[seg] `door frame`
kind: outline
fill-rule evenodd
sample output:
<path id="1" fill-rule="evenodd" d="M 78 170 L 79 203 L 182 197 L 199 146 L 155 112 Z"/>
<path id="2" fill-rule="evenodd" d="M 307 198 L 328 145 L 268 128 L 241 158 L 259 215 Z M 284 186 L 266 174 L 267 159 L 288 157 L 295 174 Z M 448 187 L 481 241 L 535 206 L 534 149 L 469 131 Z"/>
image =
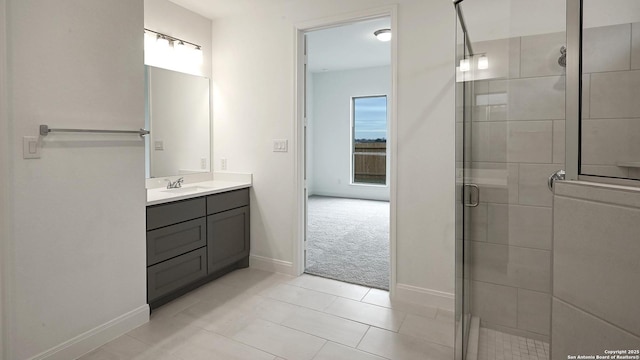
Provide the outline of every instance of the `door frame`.
<path id="1" fill-rule="evenodd" d="M 293 263 L 293 269 L 295 276 L 303 273 L 305 269 L 306 205 L 305 192 L 306 188 L 305 179 L 305 168 L 306 164 L 305 153 L 305 115 L 306 88 L 305 77 L 305 36 L 307 32 L 344 25 L 360 21 L 384 17 L 391 17 L 391 31 L 393 36 L 390 42 L 391 52 L 391 98 L 388 105 L 389 119 L 388 149 L 390 156 L 390 172 L 389 176 L 390 196 L 390 275 L 389 288 L 391 296 L 394 296 L 397 281 L 396 264 L 396 247 L 397 225 L 396 212 L 397 190 L 397 42 L 398 35 L 397 16 L 397 5 L 390 5 L 299 23 L 294 26 L 295 47 L 294 56 L 295 71 L 294 78 L 295 83 L 294 100 L 294 133 L 295 145 L 294 168 L 296 178 L 295 183 L 295 200 L 296 216 L 294 220 Z"/>

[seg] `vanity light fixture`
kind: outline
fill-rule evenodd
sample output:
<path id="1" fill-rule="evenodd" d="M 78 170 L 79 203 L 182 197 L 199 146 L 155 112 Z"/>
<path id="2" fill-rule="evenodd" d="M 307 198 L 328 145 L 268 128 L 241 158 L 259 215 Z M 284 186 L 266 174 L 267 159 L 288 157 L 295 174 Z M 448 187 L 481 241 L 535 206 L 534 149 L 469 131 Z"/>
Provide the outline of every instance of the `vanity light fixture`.
<path id="1" fill-rule="evenodd" d="M 478 69 L 483 70 L 488 69 L 489 65 L 488 58 L 485 54 L 483 54 L 478 58 L 477 67 Z"/>
<path id="2" fill-rule="evenodd" d="M 461 59 L 460 61 L 459 68 L 461 72 L 466 72 L 470 70 L 470 63 L 469 59 Z"/>
<path id="3" fill-rule="evenodd" d="M 380 29 L 374 32 L 374 34 L 378 40 L 383 41 L 381 42 L 386 42 L 390 41 L 392 36 L 391 31 L 391 29 L 387 29 L 389 28 L 385 29 Z"/>
<path id="4" fill-rule="evenodd" d="M 145 39 L 151 38 L 151 36 L 155 36 L 156 40 L 154 44 L 150 41 L 149 42 L 145 41 L 145 51 L 152 52 L 160 50 L 161 51 L 173 50 L 180 59 L 182 61 L 189 61 L 194 62 L 199 65 L 202 64 L 202 58 L 203 56 L 201 46 L 197 44 L 146 28 L 144 29 L 145 35 Z"/>
<path id="5" fill-rule="evenodd" d="M 162 35 L 157 35 L 156 46 L 160 49 L 168 49 L 170 46 L 170 42 L 168 38 Z"/>
<path id="6" fill-rule="evenodd" d="M 177 53 L 183 53 L 187 51 L 188 50 L 184 41 L 180 40 L 180 41 L 174 43 L 174 49 L 176 52 Z"/>
<path id="7" fill-rule="evenodd" d="M 193 52 L 194 56 L 194 62 L 199 65 L 201 65 L 203 62 L 203 54 L 202 50 L 200 46 L 196 46 L 196 47 Z"/>

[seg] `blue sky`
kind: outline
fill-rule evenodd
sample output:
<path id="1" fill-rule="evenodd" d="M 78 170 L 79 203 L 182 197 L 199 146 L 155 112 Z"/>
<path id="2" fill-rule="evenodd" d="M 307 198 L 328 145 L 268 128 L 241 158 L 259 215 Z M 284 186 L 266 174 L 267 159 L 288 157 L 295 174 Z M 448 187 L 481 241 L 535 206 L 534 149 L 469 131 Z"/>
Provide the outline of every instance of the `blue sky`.
<path id="1" fill-rule="evenodd" d="M 387 99 L 384 97 L 375 97 L 355 98 L 354 103 L 355 139 L 369 139 L 386 138 L 387 120 L 386 110 L 387 106 Z"/>

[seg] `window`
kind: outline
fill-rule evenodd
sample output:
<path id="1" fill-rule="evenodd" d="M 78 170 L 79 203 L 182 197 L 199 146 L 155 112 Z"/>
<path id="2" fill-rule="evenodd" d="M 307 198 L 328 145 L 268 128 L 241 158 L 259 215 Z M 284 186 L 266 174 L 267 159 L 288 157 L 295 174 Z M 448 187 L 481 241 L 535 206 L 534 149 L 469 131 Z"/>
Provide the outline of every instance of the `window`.
<path id="1" fill-rule="evenodd" d="M 367 97 L 356 97 L 352 98 L 352 180 L 353 184 L 363 184 L 386 185 L 387 151 L 387 96 L 369 96 Z"/>

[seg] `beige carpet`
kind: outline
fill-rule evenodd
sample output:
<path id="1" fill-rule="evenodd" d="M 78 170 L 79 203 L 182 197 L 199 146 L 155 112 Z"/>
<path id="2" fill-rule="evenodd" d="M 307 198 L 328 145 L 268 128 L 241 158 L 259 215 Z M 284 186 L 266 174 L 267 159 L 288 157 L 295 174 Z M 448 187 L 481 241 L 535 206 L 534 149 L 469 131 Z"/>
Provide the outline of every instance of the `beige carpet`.
<path id="1" fill-rule="evenodd" d="M 308 228 L 306 272 L 311 274 L 356 284 L 388 290 L 389 278 L 389 202 L 315 196 L 311 196 L 308 202 Z"/>

